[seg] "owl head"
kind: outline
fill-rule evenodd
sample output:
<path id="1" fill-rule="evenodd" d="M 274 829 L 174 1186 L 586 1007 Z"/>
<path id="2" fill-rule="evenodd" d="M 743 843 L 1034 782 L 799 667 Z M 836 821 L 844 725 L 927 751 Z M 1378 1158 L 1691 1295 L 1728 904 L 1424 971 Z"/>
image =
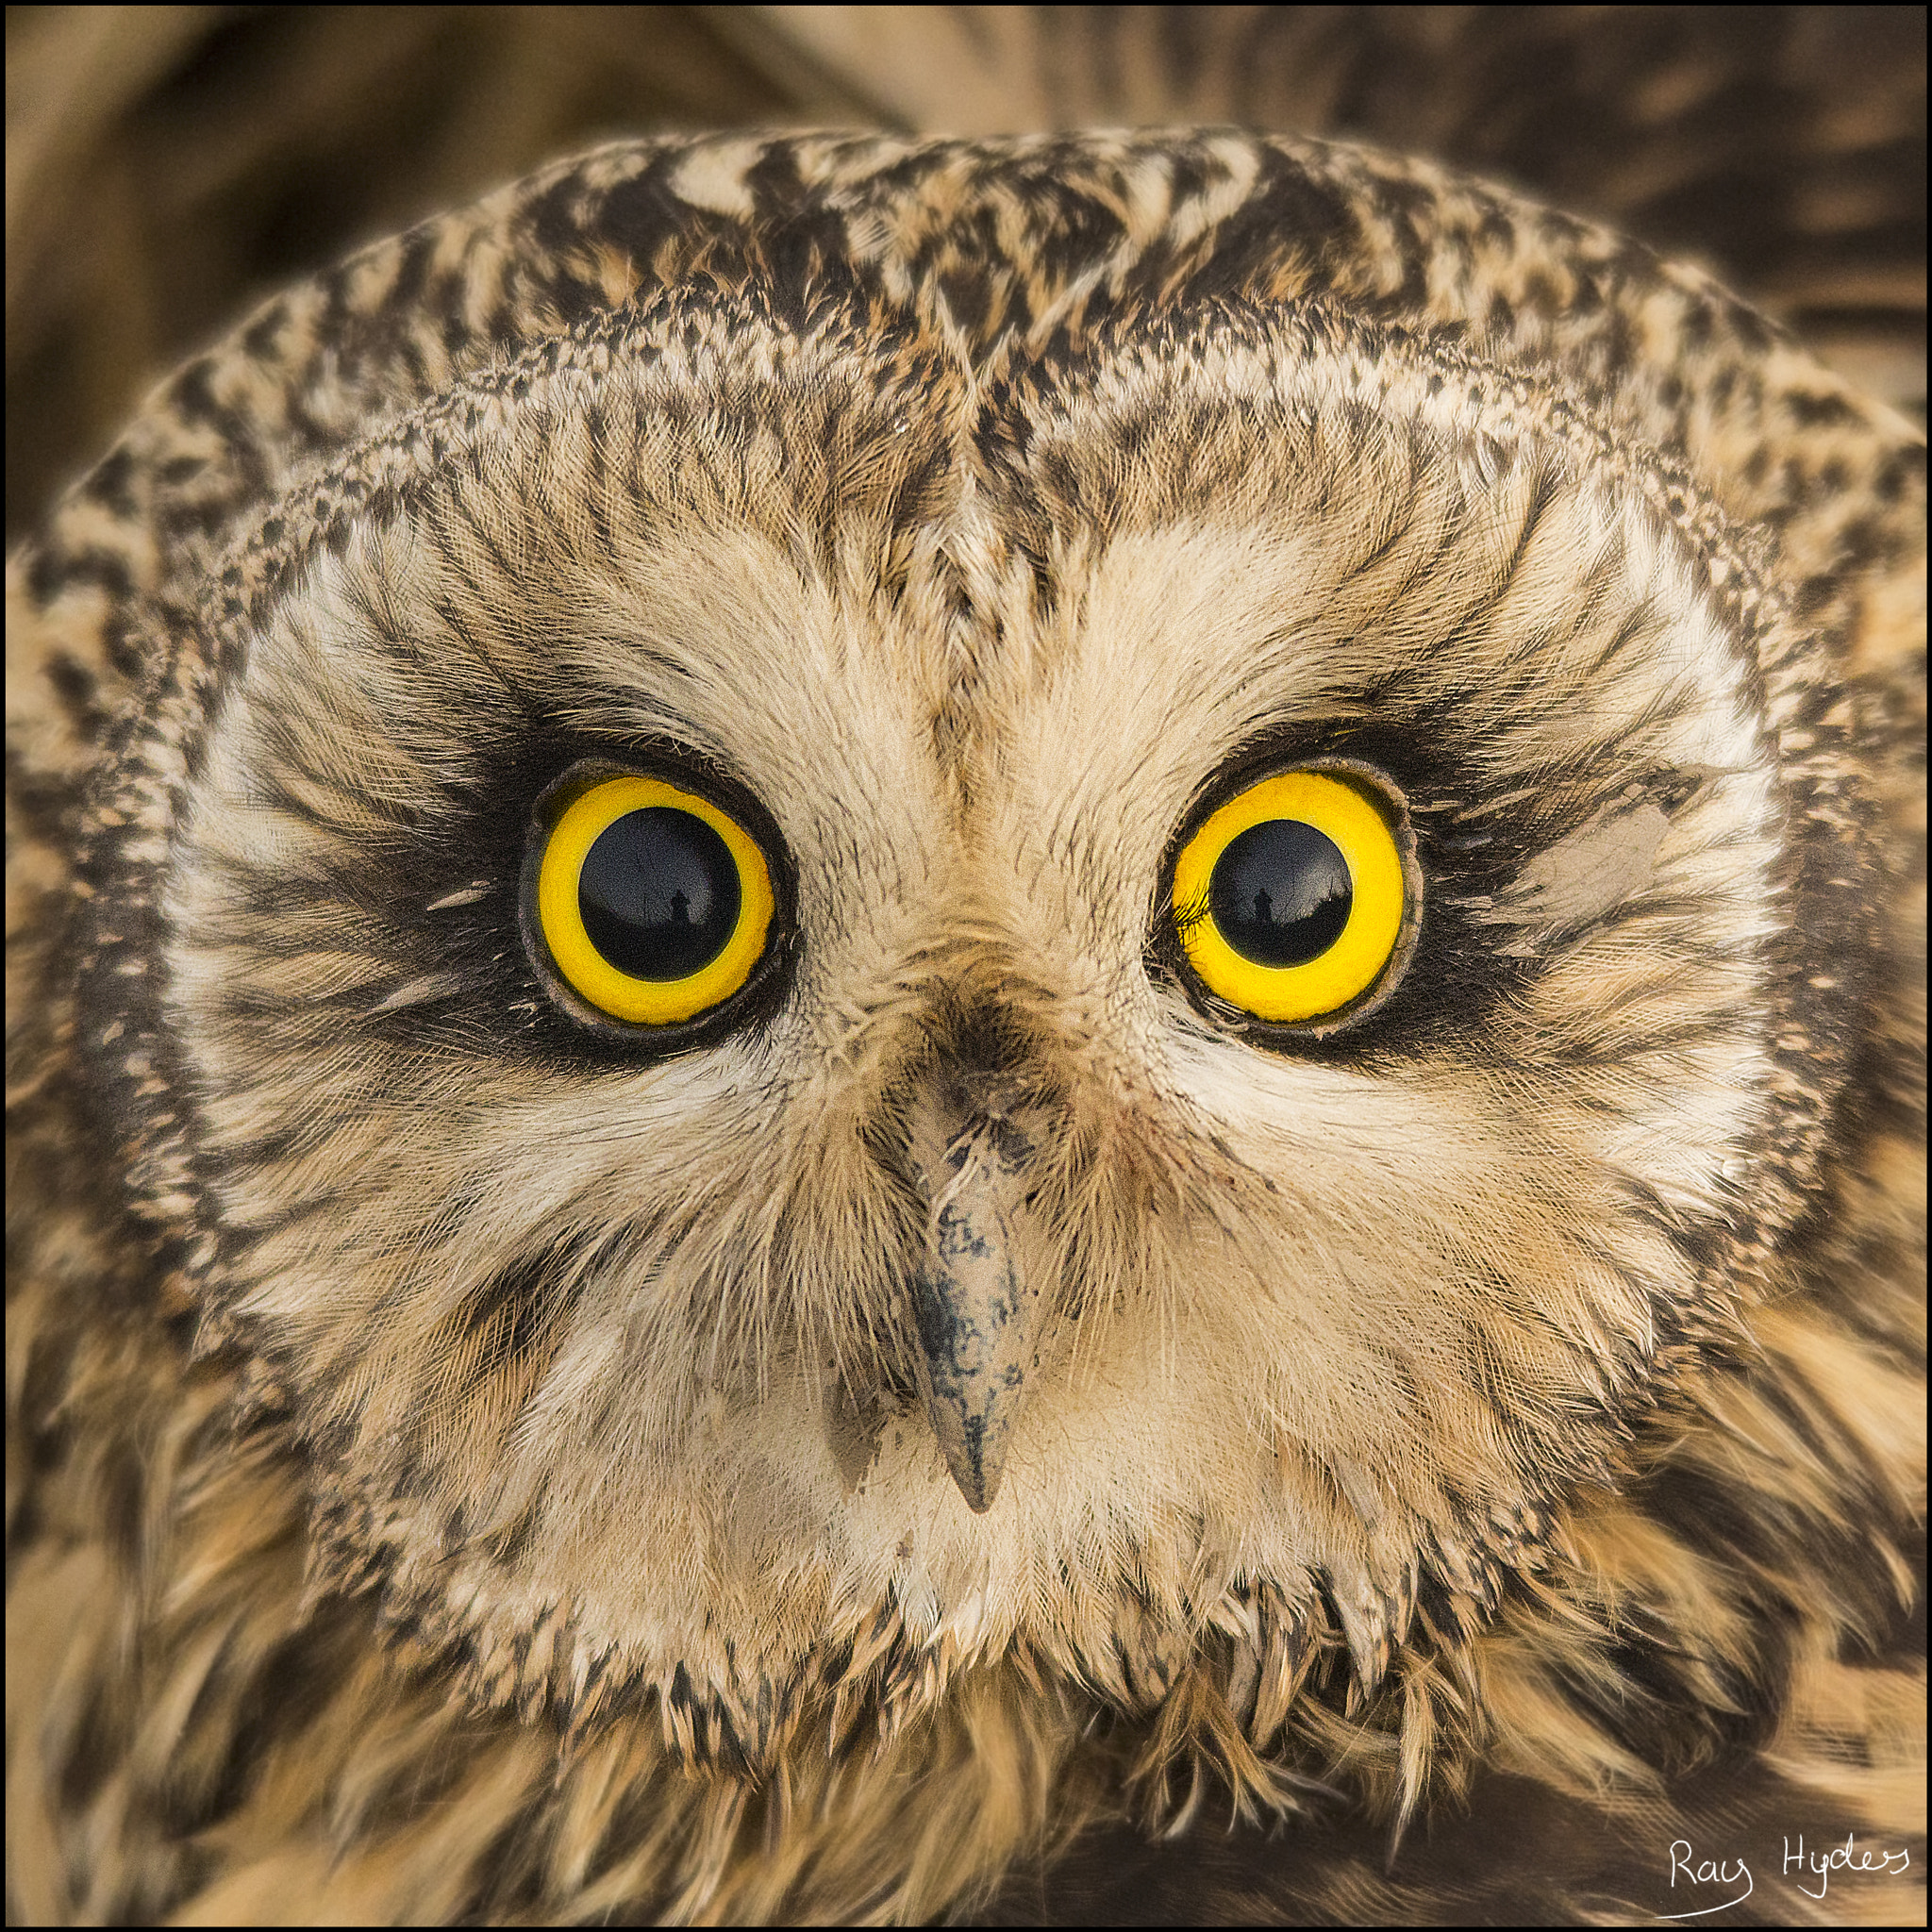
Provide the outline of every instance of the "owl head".
<path id="1" fill-rule="evenodd" d="M 1901 438 L 1701 278 L 1491 192 L 1363 154 L 1231 136 L 957 144 L 822 139 L 617 147 L 375 250 L 275 306 L 176 381 L 72 514 L 130 495 L 167 540 L 127 607 L 146 673 L 95 787 L 79 870 L 77 1036 L 177 1295 L 304 1473 L 314 1591 L 372 1592 L 398 1636 L 458 1664 L 471 1696 L 577 1725 L 654 1703 L 689 1756 L 763 1767 L 813 1702 L 845 1695 L 887 1724 L 1000 1659 L 1143 1711 L 1204 1657 L 1237 1724 L 1265 1740 L 1303 1697 L 1340 1704 L 1456 1656 L 1562 1557 L 1579 1497 L 1612 1491 L 1688 1383 L 1748 1348 L 1753 1310 L 1786 1291 L 1878 953 L 1872 801 L 1844 767 L 1864 723 L 1855 660 L 1899 613 L 1843 601 L 1834 642 L 1795 558 L 1836 551 L 1778 438 L 1807 409 L 1868 467 L 1895 459 Z M 1868 541 L 1909 543 L 1908 508 Z"/>

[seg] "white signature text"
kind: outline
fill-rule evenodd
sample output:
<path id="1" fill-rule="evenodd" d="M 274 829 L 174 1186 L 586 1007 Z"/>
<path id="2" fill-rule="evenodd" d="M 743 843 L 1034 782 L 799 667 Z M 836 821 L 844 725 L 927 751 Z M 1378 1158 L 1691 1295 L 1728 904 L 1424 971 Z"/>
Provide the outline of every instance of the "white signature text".
<path id="1" fill-rule="evenodd" d="M 1784 1837 L 1782 1871 L 1808 1896 L 1822 1900 L 1826 1896 L 1832 1873 L 1864 1872 L 1901 1875 L 1910 1867 L 1908 1850 L 1883 1851 L 1857 1845 L 1856 1833 L 1848 1833 L 1844 1842 L 1807 1853 L 1804 1836 Z M 1666 1920 L 1690 1919 L 1726 1910 L 1751 1897 L 1756 1883 L 1744 1858 L 1697 1858 L 1690 1840 L 1678 1839 L 1670 1845 L 1670 1885 L 1674 1891 L 1680 1878 L 1689 1886 L 1743 1887 L 1735 1895 L 1712 1905 L 1687 1911 L 1657 1915 Z M 1806 1882 L 1808 1876 L 1817 1878 L 1816 1890 Z"/>

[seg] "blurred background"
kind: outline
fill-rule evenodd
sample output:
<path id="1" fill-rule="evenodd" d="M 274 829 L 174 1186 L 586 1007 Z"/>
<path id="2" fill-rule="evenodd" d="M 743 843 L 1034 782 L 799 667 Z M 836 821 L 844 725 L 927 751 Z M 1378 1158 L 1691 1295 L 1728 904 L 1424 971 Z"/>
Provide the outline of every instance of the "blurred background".
<path id="1" fill-rule="evenodd" d="M 376 238 L 599 139 L 658 131 L 835 125 L 969 134 L 1079 125 L 1213 123 L 1369 140 L 1464 166 L 1708 264 L 1857 381 L 1924 418 L 1926 10 L 1918 7 L 15 7 L 7 11 L 7 513 L 8 542 L 102 449 L 149 385 L 268 292 Z"/>

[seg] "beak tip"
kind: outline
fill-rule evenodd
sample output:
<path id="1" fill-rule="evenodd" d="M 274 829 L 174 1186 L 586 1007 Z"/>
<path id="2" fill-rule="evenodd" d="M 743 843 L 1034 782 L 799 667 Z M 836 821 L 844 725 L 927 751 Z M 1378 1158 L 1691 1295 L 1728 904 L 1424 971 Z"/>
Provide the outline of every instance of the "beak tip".
<path id="1" fill-rule="evenodd" d="M 976 1494 L 964 1485 L 960 1486 L 962 1495 L 974 1515 L 983 1515 L 988 1512 L 996 1497 L 998 1486 L 996 1482 Z"/>
<path id="2" fill-rule="evenodd" d="M 983 1515 L 990 1509 L 999 1491 L 1003 1471 L 1003 1455 L 989 1459 L 984 1453 L 984 1443 L 945 1443 L 945 1458 L 949 1472 L 962 1497 L 975 1515 Z"/>

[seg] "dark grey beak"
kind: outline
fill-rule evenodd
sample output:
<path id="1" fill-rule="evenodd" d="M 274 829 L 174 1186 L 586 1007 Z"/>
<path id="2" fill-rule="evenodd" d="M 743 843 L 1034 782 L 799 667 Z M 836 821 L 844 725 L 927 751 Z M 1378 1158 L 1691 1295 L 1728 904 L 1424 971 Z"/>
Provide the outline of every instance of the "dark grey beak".
<path id="1" fill-rule="evenodd" d="M 920 1392 L 949 1470 L 969 1506 L 976 1512 L 988 1510 L 997 1494 L 1018 1411 L 1036 1358 L 1040 1284 L 1027 1278 L 1024 1200 L 1033 1145 L 997 1092 L 962 1086 L 930 1091 L 913 1111 L 911 1143 L 914 1165 L 928 1204 L 924 1251 L 911 1280 L 911 1304 L 918 1336 Z"/>

